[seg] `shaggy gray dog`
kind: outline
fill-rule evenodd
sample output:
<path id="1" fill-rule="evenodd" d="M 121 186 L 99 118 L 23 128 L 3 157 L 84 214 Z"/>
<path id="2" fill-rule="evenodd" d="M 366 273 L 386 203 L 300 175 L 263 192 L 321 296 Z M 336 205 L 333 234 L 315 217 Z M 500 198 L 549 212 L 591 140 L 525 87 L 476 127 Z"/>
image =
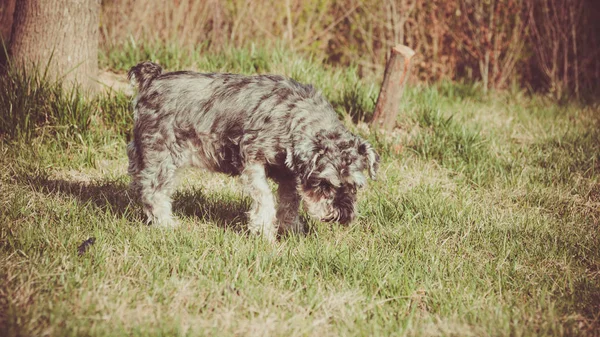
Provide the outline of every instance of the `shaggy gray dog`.
<path id="1" fill-rule="evenodd" d="M 282 233 L 289 231 L 303 232 L 303 227 L 298 218 L 298 210 L 301 198 L 308 213 L 321 221 L 336 221 L 346 225 L 354 218 L 357 188 L 364 186 L 367 181 L 363 171 L 368 169 L 371 179 L 375 178 L 379 157 L 370 144 L 348 131 L 339 120 L 332 107 L 323 96 L 312 87 L 280 76 L 268 75 L 245 76 L 233 74 L 199 73 L 187 71 L 164 73 L 159 65 L 145 61 L 132 68 L 127 75 L 139 92 L 134 100 L 134 140 L 128 145 L 129 169 L 133 189 L 139 196 L 149 222 L 159 226 L 173 227 L 176 223 L 171 210 L 171 195 L 174 189 L 174 176 L 179 168 L 193 166 L 234 176 L 240 175 L 253 201 L 249 216 L 249 230 L 275 241 L 278 228 Z M 278 183 L 278 208 L 266 178 L 270 178 Z"/>

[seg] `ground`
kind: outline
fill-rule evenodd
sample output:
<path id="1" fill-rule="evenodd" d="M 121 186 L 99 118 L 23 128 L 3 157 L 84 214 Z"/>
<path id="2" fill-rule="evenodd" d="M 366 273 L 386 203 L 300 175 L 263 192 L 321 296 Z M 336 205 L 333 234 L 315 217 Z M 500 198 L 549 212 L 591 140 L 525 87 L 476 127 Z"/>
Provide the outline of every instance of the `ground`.
<path id="1" fill-rule="evenodd" d="M 383 135 L 370 130 L 366 124 L 346 118 L 348 126 L 370 140 L 383 156 L 378 179 L 359 193 L 359 218 L 348 227 L 320 223 L 305 218 L 310 228 L 306 235 L 286 237 L 273 245 L 244 232 L 249 201 L 236 178 L 190 170 L 183 175 L 175 199 L 175 213 L 183 219 L 180 229 L 163 230 L 146 226 L 139 207 L 127 192 L 126 157 L 127 121 L 101 114 L 113 113 L 113 106 L 100 104 L 89 131 L 41 127 L 28 141 L 5 137 L 0 144 L 0 328 L 5 336 L 30 335 L 258 335 L 313 336 L 413 335 L 422 336 L 595 335 L 600 327 L 600 174 L 600 108 L 596 105 L 558 104 L 538 96 L 531 97 L 519 91 L 485 95 L 465 85 L 417 86 L 407 91 L 395 134 Z M 316 79 L 342 115 L 368 103 L 351 99 L 354 87 L 323 84 L 310 72 L 303 77 Z M 92 236 L 96 241 L 80 254 L 78 247 Z M 370 89 L 363 85 L 358 92 L 365 101 Z M 123 132 L 110 121 L 123 121 Z"/>

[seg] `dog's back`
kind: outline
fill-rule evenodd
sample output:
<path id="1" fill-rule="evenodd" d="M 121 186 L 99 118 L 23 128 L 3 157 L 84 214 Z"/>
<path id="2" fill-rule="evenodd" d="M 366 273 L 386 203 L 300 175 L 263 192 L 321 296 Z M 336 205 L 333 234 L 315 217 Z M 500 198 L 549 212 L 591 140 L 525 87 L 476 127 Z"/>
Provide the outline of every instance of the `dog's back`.
<path id="1" fill-rule="evenodd" d="M 223 133 L 234 128 L 241 128 L 246 131 L 274 127 L 296 127 L 309 126 L 318 127 L 325 124 L 340 124 L 336 113 L 324 97 L 310 85 L 306 85 L 285 77 L 276 75 L 244 75 L 225 73 L 201 73 L 189 71 L 180 71 L 163 73 L 160 66 L 150 62 L 143 62 L 129 70 L 129 77 L 133 85 L 139 90 L 134 103 L 137 117 L 149 113 L 153 118 L 172 119 L 175 123 L 193 125 L 197 132 Z"/>

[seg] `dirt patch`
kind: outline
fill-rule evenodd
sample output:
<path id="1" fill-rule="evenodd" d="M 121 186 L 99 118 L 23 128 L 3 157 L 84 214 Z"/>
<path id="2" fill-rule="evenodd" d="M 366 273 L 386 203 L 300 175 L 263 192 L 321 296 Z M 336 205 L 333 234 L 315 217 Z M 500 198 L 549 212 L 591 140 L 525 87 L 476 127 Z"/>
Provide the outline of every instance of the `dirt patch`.
<path id="1" fill-rule="evenodd" d="M 134 94 L 133 90 L 125 74 L 119 74 L 107 71 L 102 71 L 98 77 L 98 81 L 101 87 L 104 91 L 120 91 L 125 93 L 126 95 L 131 96 Z"/>

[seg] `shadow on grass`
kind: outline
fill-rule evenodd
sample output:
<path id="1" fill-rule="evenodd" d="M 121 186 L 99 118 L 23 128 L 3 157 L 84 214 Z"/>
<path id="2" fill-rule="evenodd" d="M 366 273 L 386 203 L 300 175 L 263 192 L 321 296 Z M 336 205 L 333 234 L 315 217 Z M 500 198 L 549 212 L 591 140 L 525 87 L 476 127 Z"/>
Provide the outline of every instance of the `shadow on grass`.
<path id="1" fill-rule="evenodd" d="M 84 204 L 91 204 L 105 212 L 109 212 L 118 216 L 124 217 L 131 221 L 144 223 L 145 218 L 139 204 L 128 189 L 128 185 L 122 182 L 115 181 L 111 182 L 75 182 L 58 179 L 52 179 L 42 176 L 24 176 L 15 178 L 19 182 L 29 184 L 36 192 L 51 195 L 63 195 L 72 196 Z M 242 198 L 230 195 L 213 194 L 208 195 L 197 189 L 192 191 L 176 192 L 173 198 L 173 212 L 178 216 L 196 218 L 204 222 L 214 223 L 221 228 L 229 229 L 239 232 L 245 231 L 247 220 L 246 212 L 249 208 L 249 203 Z"/>

